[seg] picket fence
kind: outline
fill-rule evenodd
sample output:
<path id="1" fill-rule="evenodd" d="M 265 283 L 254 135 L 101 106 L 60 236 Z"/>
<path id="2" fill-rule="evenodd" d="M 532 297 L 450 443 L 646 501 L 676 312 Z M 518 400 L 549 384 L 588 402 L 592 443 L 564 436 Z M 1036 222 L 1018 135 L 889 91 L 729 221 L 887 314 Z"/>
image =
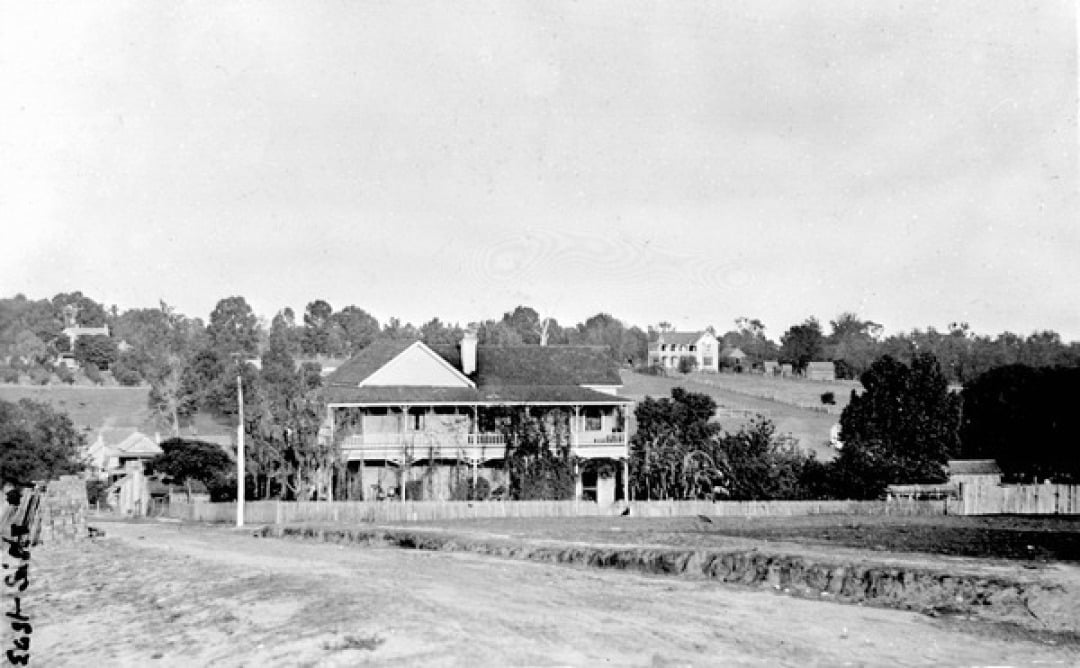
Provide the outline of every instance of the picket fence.
<path id="1" fill-rule="evenodd" d="M 1080 514 L 1080 485 L 1060 485 L 1047 483 L 1038 485 L 963 485 L 959 499 L 952 500 L 949 511 L 956 514 L 973 515 L 1012 514 L 1037 515 L 1064 514 Z"/>
<path id="2" fill-rule="evenodd" d="M 631 517 L 685 517 L 698 515 L 755 517 L 830 514 L 866 515 L 938 515 L 946 513 L 943 501 L 751 501 L 747 502 L 671 501 L 638 501 L 627 504 L 602 505 L 585 501 L 506 501 L 502 502 L 428 501 L 411 502 L 371 501 L 309 502 L 257 501 L 245 503 L 244 520 L 246 524 L 285 524 L 301 522 L 381 523 L 498 518 L 540 518 L 610 516 L 619 514 L 629 507 Z M 214 523 L 234 523 L 236 516 L 236 503 L 171 503 L 164 512 L 167 516 L 187 521 Z"/>

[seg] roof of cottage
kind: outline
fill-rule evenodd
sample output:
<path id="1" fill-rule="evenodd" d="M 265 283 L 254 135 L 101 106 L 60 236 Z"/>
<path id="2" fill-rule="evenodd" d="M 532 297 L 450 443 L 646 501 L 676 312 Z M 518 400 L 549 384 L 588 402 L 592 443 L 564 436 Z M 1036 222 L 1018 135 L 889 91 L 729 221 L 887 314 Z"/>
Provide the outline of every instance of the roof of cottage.
<path id="1" fill-rule="evenodd" d="M 687 345 L 694 344 L 707 332 L 703 331 L 689 332 L 671 331 L 660 333 L 658 338 L 663 340 L 664 343 L 671 344 Z"/>
<path id="2" fill-rule="evenodd" d="M 603 346 L 477 346 L 476 371 L 471 376 L 477 387 L 452 387 L 409 385 L 359 386 L 362 382 L 414 344 L 409 340 L 374 343 L 326 378 L 325 396 L 330 403 L 482 403 L 621 403 L 629 400 L 594 390 L 584 386 L 620 386 L 622 382 L 617 367 Z M 453 345 L 434 345 L 426 347 L 455 369 L 462 371 L 460 348 Z"/>
<path id="3" fill-rule="evenodd" d="M 995 459 L 971 459 L 969 460 L 948 460 L 948 473 L 951 475 L 1001 475 L 1002 471 Z"/>
<path id="4" fill-rule="evenodd" d="M 372 343 L 350 359 L 339 366 L 327 376 L 325 381 L 327 385 L 347 385 L 356 386 L 416 342 L 412 340 L 381 340 Z"/>

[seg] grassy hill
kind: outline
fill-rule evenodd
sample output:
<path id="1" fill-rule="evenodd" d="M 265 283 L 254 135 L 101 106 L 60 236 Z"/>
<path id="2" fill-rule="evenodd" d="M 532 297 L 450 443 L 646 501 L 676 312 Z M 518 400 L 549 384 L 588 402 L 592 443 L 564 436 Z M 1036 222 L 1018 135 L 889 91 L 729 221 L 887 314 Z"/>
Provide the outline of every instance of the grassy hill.
<path id="1" fill-rule="evenodd" d="M 836 392 L 838 405 L 842 394 L 827 383 L 812 383 L 810 387 L 795 388 L 786 384 L 804 385 L 806 381 L 795 381 L 784 379 L 755 379 L 769 383 L 752 386 L 767 396 L 783 398 L 764 398 L 750 394 L 747 388 L 737 391 L 730 386 L 700 383 L 695 377 L 663 378 L 622 371 L 624 386 L 620 394 L 638 400 L 646 396 L 661 397 L 670 396 L 671 387 L 680 386 L 690 391 L 707 394 L 718 403 L 716 419 L 726 430 L 733 431 L 750 421 L 756 415 L 761 415 L 775 423 L 778 434 L 789 434 L 798 440 L 802 448 L 816 454 L 819 460 L 827 461 L 835 457 L 836 452 L 828 444 L 831 427 L 839 421 L 839 416 L 822 410 L 819 396 L 821 392 L 832 390 Z M 803 399 L 812 388 L 816 391 L 817 406 L 805 407 L 797 405 L 797 397 Z M 734 374 L 712 374 L 713 379 L 738 379 Z M 852 388 L 849 384 L 843 398 L 845 404 Z"/>
<path id="2" fill-rule="evenodd" d="M 104 428 L 136 428 L 151 436 L 160 429 L 155 425 L 148 406 L 149 387 L 105 387 L 49 385 L 45 386 L 0 385 L 0 399 L 13 402 L 26 398 L 45 403 L 69 415 L 78 429 L 93 434 Z M 194 421 L 198 435 L 208 437 L 217 436 L 230 438 L 235 430 L 235 422 L 210 416 L 198 415 Z M 163 439 L 169 435 L 162 431 Z M 185 428 L 184 436 L 190 435 Z"/>
<path id="3" fill-rule="evenodd" d="M 58 410 L 68 414 L 79 429 L 93 432 L 106 427 L 115 428 L 132 427 L 153 434 L 154 428 L 147 402 L 149 389 L 145 387 L 100 387 L 0 385 L 0 399 L 13 402 L 25 398 L 48 404 Z"/>

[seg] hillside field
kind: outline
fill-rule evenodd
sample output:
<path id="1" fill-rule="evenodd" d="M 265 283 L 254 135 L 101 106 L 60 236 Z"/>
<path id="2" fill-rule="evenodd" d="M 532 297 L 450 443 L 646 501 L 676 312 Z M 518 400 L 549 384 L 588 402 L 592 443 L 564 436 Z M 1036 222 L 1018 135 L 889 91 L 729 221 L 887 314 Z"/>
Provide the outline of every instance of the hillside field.
<path id="1" fill-rule="evenodd" d="M 831 427 L 839 421 L 839 415 L 794 405 L 796 391 L 786 387 L 786 383 L 804 384 L 804 382 L 784 379 L 755 379 L 769 384 L 765 388 L 773 387 L 773 396 L 784 397 L 791 402 L 786 403 L 773 399 L 762 398 L 716 385 L 706 385 L 692 378 L 650 376 L 623 370 L 621 374 L 624 385 L 620 394 L 639 401 L 646 396 L 657 398 L 668 397 L 673 387 L 680 386 L 690 391 L 707 394 L 718 403 L 717 421 L 725 430 L 735 431 L 759 414 L 775 423 L 777 434 L 789 434 L 798 440 L 802 448 L 815 454 L 819 460 L 826 461 L 833 459 L 837 452 L 828 445 Z M 735 379 L 734 374 L 715 374 L 711 377 L 719 381 Z M 819 395 L 829 383 L 813 384 Z M 798 387 L 797 392 L 805 395 L 808 389 Z M 838 404 L 840 396 L 837 392 Z"/>
<path id="2" fill-rule="evenodd" d="M 0 385 L 0 399 L 13 402 L 26 398 L 51 405 L 55 409 L 67 413 L 79 429 L 93 432 L 103 428 L 138 428 L 152 434 L 154 429 L 148 405 L 148 387 L 101 387 Z"/>

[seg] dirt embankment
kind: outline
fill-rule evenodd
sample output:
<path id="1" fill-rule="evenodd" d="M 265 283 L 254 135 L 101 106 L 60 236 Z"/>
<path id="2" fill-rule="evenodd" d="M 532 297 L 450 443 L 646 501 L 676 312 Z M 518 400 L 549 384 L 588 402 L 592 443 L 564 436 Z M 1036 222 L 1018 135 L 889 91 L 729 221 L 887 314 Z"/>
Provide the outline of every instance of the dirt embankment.
<path id="1" fill-rule="evenodd" d="M 997 576 L 959 567 L 948 569 L 900 565 L 872 560 L 831 559 L 820 556 L 786 554 L 762 548 L 700 549 L 647 546 L 592 545 L 547 540 L 531 541 L 422 528 L 376 527 L 347 528 L 308 525 L 263 527 L 254 533 L 259 536 L 307 539 L 338 544 L 386 545 L 409 549 L 473 553 L 536 562 L 701 578 L 741 585 L 771 588 L 793 596 L 916 611 L 934 616 L 955 615 L 1015 625 L 1035 632 L 1060 634 L 1073 643 L 1080 640 L 1080 604 L 1059 585 L 1032 578 Z"/>

